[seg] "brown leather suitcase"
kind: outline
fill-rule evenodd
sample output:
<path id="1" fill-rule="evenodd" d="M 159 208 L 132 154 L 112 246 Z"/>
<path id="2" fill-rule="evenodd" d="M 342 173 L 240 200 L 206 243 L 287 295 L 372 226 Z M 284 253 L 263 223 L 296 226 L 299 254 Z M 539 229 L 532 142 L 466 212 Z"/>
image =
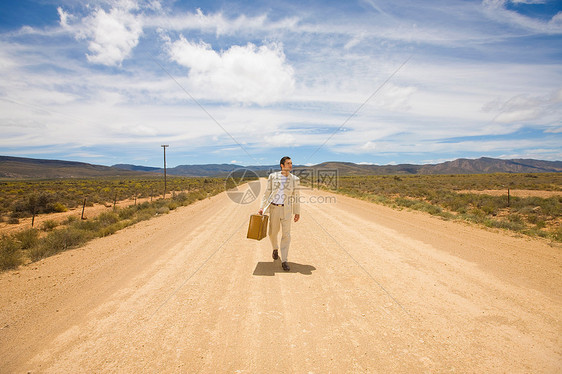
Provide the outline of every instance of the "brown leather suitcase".
<path id="1" fill-rule="evenodd" d="M 247 238 L 251 239 L 260 240 L 267 236 L 268 215 L 251 214 L 249 224 Z"/>

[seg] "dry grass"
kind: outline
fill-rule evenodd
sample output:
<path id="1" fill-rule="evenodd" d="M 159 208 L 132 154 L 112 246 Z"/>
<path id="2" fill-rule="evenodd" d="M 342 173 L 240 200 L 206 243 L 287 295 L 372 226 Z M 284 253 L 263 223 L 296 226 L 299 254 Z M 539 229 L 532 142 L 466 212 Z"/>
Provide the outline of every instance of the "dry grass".
<path id="1" fill-rule="evenodd" d="M 504 229 L 532 236 L 545 237 L 555 241 L 562 241 L 562 173 L 527 174 L 445 175 L 383 176 L 356 176 L 339 178 L 337 192 L 391 206 L 419 210 L 448 219 L 456 219 L 465 220 L 489 227 Z M 508 187 L 511 193 L 508 198 Z"/>

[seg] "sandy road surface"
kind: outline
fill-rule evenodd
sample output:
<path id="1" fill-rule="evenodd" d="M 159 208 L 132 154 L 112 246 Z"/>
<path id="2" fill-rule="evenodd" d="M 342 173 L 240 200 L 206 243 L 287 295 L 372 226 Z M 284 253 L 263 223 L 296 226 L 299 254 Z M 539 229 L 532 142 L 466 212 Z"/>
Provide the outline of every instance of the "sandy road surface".
<path id="1" fill-rule="evenodd" d="M 257 201 L 247 205 L 233 204 L 224 193 L 127 229 L 109 237 L 95 240 L 82 249 L 69 251 L 23 268 L 0 275 L 0 372 L 314 372 L 504 372 L 553 373 L 562 371 L 562 272 L 561 249 L 541 241 L 514 237 L 442 220 L 415 212 L 397 211 L 342 196 L 320 193 L 338 201 L 303 204 L 301 221 L 294 224 L 290 254 L 291 273 L 282 272 L 280 262 L 273 263 L 269 241 L 245 240 L 248 216 L 259 208 Z M 303 198 L 318 197 L 319 191 L 303 191 Z"/>

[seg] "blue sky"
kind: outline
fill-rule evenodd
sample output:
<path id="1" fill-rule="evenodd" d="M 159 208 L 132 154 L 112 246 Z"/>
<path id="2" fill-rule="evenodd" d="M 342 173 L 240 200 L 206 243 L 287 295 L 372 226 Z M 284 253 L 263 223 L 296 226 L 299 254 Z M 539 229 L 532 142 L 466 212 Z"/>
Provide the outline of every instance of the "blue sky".
<path id="1" fill-rule="evenodd" d="M 162 144 L 167 144 L 168 166 L 208 163 L 275 164 L 283 155 L 291 155 L 295 164 L 316 164 L 327 160 L 377 164 L 434 163 L 464 157 L 531 158 L 562 161 L 562 2 L 553 0 L 438 0 L 278 1 L 237 1 L 93 0 L 88 2 L 64 0 L 20 0 L 0 4 L 0 155 L 71 160 L 107 165 L 123 163 L 151 166 L 162 165 Z"/>

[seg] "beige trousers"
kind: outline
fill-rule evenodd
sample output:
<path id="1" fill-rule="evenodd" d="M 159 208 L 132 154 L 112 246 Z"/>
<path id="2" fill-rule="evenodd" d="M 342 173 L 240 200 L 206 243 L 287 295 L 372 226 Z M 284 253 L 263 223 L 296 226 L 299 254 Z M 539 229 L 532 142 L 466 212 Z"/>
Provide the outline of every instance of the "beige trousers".
<path id="1" fill-rule="evenodd" d="M 281 250 L 281 262 L 287 262 L 288 254 L 291 238 L 291 222 L 292 214 L 284 214 L 285 211 L 282 206 L 278 206 L 270 205 L 269 230 L 269 236 L 273 249 Z M 279 245 L 278 235 L 281 227 L 282 232 L 280 246 Z"/>

